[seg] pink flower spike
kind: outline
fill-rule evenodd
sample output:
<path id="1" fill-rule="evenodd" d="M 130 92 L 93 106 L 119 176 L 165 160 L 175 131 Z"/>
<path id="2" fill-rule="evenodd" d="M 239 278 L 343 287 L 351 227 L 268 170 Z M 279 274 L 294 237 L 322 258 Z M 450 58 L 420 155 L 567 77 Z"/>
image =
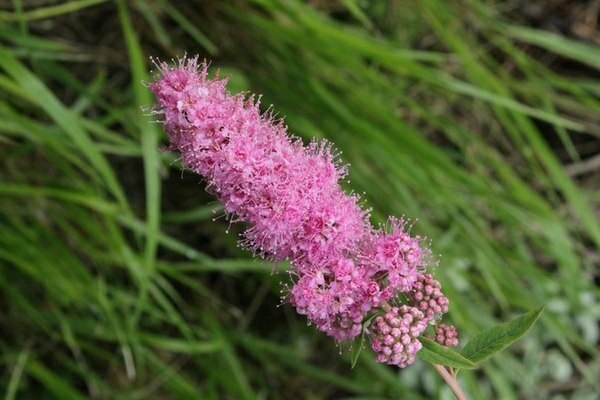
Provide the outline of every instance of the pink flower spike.
<path id="1" fill-rule="evenodd" d="M 290 259 L 299 273 L 307 265 L 315 263 L 325 264 L 357 252 L 360 244 L 371 232 L 367 212 L 358 207 L 358 197 L 345 195 L 338 182 L 346 173 L 346 168 L 338 165 L 328 143 L 312 143 L 305 148 L 299 139 L 289 136 L 283 123 L 261 114 L 257 103 L 251 97 L 248 101 L 240 94 L 231 96 L 225 89 L 226 80 L 209 79 L 206 62 L 199 65 L 196 58 L 182 60 L 174 67 L 160 63 L 159 79 L 148 86 L 158 98 L 157 113 L 161 114 L 172 147 L 181 153 L 183 165 L 205 177 L 208 189 L 222 201 L 232 220 L 249 224 L 241 244 L 254 252 L 272 260 Z"/>
<path id="2" fill-rule="evenodd" d="M 358 196 L 346 194 L 338 183 L 347 175 L 347 168 L 341 165 L 330 143 L 313 141 L 305 146 L 300 139 L 289 135 L 284 123 L 260 112 L 259 103 L 255 98 L 229 94 L 226 89 L 227 80 L 209 77 L 207 64 L 184 58 L 173 66 L 160 62 L 156 81 L 148 85 L 157 98 L 155 113 L 160 115 L 172 149 L 180 153 L 183 166 L 201 175 L 206 180 L 206 189 L 222 202 L 229 221 L 245 223 L 245 228 L 240 243 L 255 254 L 270 260 L 290 260 L 293 283 L 289 289 L 288 300 L 300 314 L 307 316 L 308 322 L 339 341 L 355 338 L 362 332 L 365 316 L 402 292 L 410 292 L 418 281 L 428 249 L 421 247 L 420 239 L 409 235 L 402 220 L 391 218 L 389 233 L 373 229 L 369 221 L 369 211 L 360 208 Z M 394 338 L 394 347 L 386 345 L 384 353 L 401 357 L 385 359 L 397 365 L 408 365 L 421 344 L 416 339 L 426 318 L 416 307 L 401 308 L 389 324 L 379 326 L 379 335 L 396 334 L 385 339 L 385 344 Z"/>

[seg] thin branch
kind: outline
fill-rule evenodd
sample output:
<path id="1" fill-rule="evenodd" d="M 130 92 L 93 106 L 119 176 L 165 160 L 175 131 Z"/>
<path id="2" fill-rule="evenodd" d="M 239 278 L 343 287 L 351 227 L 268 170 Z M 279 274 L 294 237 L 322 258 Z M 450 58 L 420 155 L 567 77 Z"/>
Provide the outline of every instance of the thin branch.
<path id="1" fill-rule="evenodd" d="M 461 387 L 459 385 L 456 379 L 444 366 L 436 364 L 432 364 L 433 366 L 453 392 L 457 400 L 467 400 L 467 398 Z"/>

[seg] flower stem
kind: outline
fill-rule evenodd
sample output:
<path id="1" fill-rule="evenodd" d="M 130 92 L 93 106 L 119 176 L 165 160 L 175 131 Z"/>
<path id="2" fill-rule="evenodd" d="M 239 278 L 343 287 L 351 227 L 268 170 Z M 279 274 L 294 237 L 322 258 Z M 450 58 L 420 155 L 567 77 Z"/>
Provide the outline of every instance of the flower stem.
<path id="1" fill-rule="evenodd" d="M 467 400 L 466 396 L 462 389 L 459 385 L 457 381 L 455 376 L 445 367 L 441 365 L 436 364 L 432 364 L 433 366 L 453 392 L 457 400 Z"/>

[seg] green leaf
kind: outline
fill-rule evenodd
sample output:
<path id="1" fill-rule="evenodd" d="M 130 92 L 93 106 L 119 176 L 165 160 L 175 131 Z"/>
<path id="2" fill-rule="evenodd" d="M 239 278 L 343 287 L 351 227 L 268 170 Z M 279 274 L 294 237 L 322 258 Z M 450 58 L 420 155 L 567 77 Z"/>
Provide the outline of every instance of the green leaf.
<path id="1" fill-rule="evenodd" d="M 66 377 L 47 367 L 43 364 L 35 360 L 31 360 L 28 364 L 26 368 L 30 375 L 43 384 L 43 386 L 48 395 L 52 395 L 56 398 L 67 400 L 85 400 L 86 398 L 82 393 L 78 391 Z"/>
<path id="2" fill-rule="evenodd" d="M 82 9 L 106 2 L 108 0 L 75 0 L 77 1 L 64 2 L 61 4 L 45 7 L 41 7 L 25 12 L 21 14 L 16 12 L 15 13 L 2 11 L 0 13 L 0 21 L 12 22 L 17 21 L 22 18 L 28 21 L 51 18 L 51 17 L 60 16 L 69 13 L 73 13 Z"/>
<path id="3" fill-rule="evenodd" d="M 472 369 L 476 367 L 476 364 L 464 357 L 459 353 L 447 347 L 441 345 L 428 338 L 422 337 L 419 339 L 424 346 L 418 353 L 419 358 L 427 362 L 434 364 L 438 364 L 454 368 L 468 369 Z"/>
<path id="4" fill-rule="evenodd" d="M 12 77 L 15 84 L 19 85 L 21 91 L 45 112 L 70 138 L 75 148 L 82 154 L 86 156 L 90 163 L 102 176 L 106 185 L 112 192 L 122 209 L 129 209 L 128 202 L 112 166 L 98 148 L 86 130 L 81 125 L 77 116 L 56 97 L 39 77 L 28 69 L 5 48 L 0 47 L 0 69 L 4 69 L 8 75 Z"/>
<path id="5" fill-rule="evenodd" d="M 159 350 L 175 353 L 188 354 L 200 354 L 211 353 L 222 350 L 222 342 L 217 340 L 185 340 L 163 336 L 144 333 L 139 336 L 145 345 L 146 344 Z"/>
<path id="6" fill-rule="evenodd" d="M 468 342 L 462 351 L 462 355 L 475 363 L 479 363 L 494 354 L 504 349 L 516 341 L 528 332 L 539 318 L 545 308 L 543 306 L 535 310 L 526 313 L 521 316 L 510 321 L 485 330 L 479 333 Z"/>
<path id="7" fill-rule="evenodd" d="M 149 272 L 149 277 L 154 272 L 160 227 L 160 202 L 161 196 L 160 165 L 158 145 L 160 133 L 156 124 L 150 124 L 142 118 L 138 117 L 138 126 L 140 130 L 144 163 L 144 177 L 146 188 L 146 243 L 144 263 Z M 133 88 L 135 102 L 140 109 L 153 103 L 152 96 L 142 83 L 149 77 L 145 66 L 143 52 L 136 34 L 127 6 L 124 1 L 118 1 L 119 16 L 125 40 L 130 63 L 130 67 L 134 83 Z"/>
<path id="8" fill-rule="evenodd" d="M 522 26 L 510 25 L 502 26 L 507 35 L 519 40 L 542 48 L 549 51 L 580 62 L 596 69 L 600 69 L 600 52 L 596 46 L 580 41 L 575 40 L 550 32 Z"/>
<path id="9" fill-rule="evenodd" d="M 212 56 L 218 55 L 219 51 L 218 47 L 198 28 L 198 26 L 188 19 L 188 16 L 180 11 L 168 1 L 160 0 L 159 3 L 164 10 L 179 26 L 183 30 L 187 33 Z"/>
<path id="10" fill-rule="evenodd" d="M 361 336 L 355 339 L 353 345 L 352 344 L 351 357 L 351 369 L 355 369 L 354 368 L 362 351 L 364 347 L 365 335 L 366 331 L 364 328 Z"/>

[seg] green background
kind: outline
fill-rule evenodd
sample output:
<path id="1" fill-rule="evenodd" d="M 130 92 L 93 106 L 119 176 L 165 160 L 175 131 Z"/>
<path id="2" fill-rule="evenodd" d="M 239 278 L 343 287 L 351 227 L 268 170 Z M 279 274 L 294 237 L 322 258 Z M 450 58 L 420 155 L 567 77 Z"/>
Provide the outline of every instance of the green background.
<path id="1" fill-rule="evenodd" d="M 229 226 L 199 177 L 182 170 L 176 154 L 158 150 L 167 140 L 150 109 L 154 98 L 141 82 L 152 81 L 150 55 L 166 61 L 186 53 L 211 60 L 211 70 L 231 77 L 230 90 L 263 94 L 261 104 L 286 121 L 293 135 L 331 139 L 350 167 L 348 189 L 360 193 L 377 224 L 390 214 L 414 220 L 412 232 L 428 237 L 439 264 L 435 272 L 452 304 L 447 319 L 459 326 L 461 341 L 488 327 L 544 304 L 547 311 L 526 337 L 476 370 L 460 372 L 459 381 L 473 399 L 598 399 L 599 381 L 600 179 L 600 39 L 597 1 L 543 1 L 423 0 L 391 1 L 322 0 L 188 1 L 178 0 L 120 1 L 82 0 L 69 2 L 12 0 L 0 2 L 0 395 L 7 399 L 403 399 L 452 398 L 432 368 L 420 361 L 403 371 L 374 363 L 370 350 L 363 351 L 354 370 L 350 366 L 350 352 L 315 330 L 287 304 L 280 305 L 281 291 L 289 279 L 284 265 L 265 263 L 235 245 L 240 226 Z"/>

